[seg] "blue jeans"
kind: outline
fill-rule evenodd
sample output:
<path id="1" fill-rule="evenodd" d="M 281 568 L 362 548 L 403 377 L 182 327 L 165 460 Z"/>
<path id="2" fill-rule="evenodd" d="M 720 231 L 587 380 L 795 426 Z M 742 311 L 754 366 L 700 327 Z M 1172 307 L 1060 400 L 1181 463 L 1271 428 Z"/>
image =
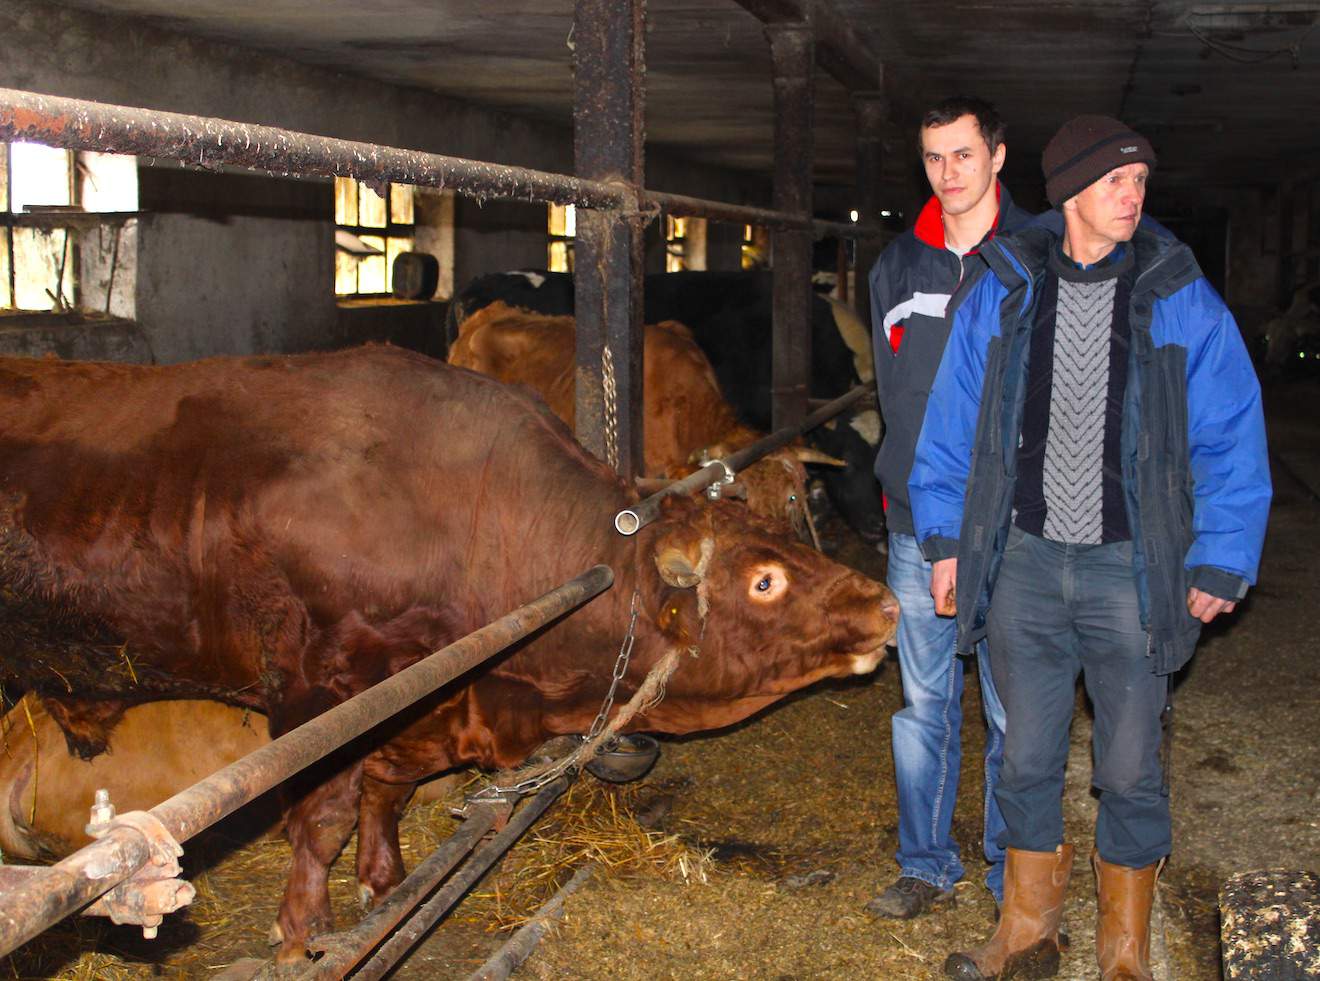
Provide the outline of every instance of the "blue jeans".
<path id="1" fill-rule="evenodd" d="M 963 661 L 955 655 L 956 627 L 954 619 L 935 615 L 930 589 L 932 565 L 923 559 L 914 536 L 890 534 L 887 580 L 901 607 L 897 638 L 905 707 L 891 718 L 899 813 L 899 849 L 896 855 L 902 876 L 914 877 L 946 890 L 963 877 L 964 869 L 950 829 L 960 775 L 963 674 Z M 1002 757 L 1004 716 L 982 643 L 977 650 L 983 709 L 988 726 L 985 757 L 984 852 L 990 867 L 985 883 L 997 900 L 1002 900 L 1004 850 L 1000 842 L 1004 826 L 994 792 Z"/>
<path id="2" fill-rule="evenodd" d="M 1006 845 L 1028 851 L 1051 851 L 1063 841 L 1062 797 L 1077 676 L 1081 671 L 1094 708 L 1092 784 L 1100 791 L 1095 845 L 1105 862 L 1143 868 L 1168 854 L 1172 845 L 1169 801 L 1163 792 L 1160 716 L 1166 692 L 1166 678 L 1153 675 L 1147 635 L 1141 624 L 1131 542 L 1087 546 L 1058 543 L 1027 534 L 1014 527 L 1010 533 L 987 619 L 991 668 L 1008 716 L 1003 766 L 997 794 L 1007 826 Z"/>

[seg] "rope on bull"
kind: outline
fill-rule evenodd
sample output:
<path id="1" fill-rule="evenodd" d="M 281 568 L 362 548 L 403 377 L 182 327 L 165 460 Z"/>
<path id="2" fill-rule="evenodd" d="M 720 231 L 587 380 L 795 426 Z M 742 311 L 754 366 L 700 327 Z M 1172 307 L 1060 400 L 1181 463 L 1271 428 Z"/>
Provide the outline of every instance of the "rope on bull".
<path id="1" fill-rule="evenodd" d="M 634 630 L 639 611 L 639 596 L 634 592 L 629 626 L 616 661 L 610 685 L 601 708 L 583 741 L 572 751 L 559 759 L 531 766 L 521 770 L 499 774 L 491 784 L 466 798 L 462 806 L 452 810 L 458 816 L 463 816 L 472 805 L 522 797 L 537 791 L 562 775 L 579 769 L 583 761 L 592 759 L 598 751 L 616 737 L 619 731 L 638 714 L 643 714 L 663 699 L 666 683 L 678 666 L 681 651 L 672 648 L 657 662 L 632 697 L 607 724 L 606 719 L 612 707 L 618 684 L 626 672 L 635 638 Z M 516 783 L 504 784 L 501 779 L 507 780 L 519 777 Z M 690 648 L 687 652 L 696 657 L 696 648 Z"/>

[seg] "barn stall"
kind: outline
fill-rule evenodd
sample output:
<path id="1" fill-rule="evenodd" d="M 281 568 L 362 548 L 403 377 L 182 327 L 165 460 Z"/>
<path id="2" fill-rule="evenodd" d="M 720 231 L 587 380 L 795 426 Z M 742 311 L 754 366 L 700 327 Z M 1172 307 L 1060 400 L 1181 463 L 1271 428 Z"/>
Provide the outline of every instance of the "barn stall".
<path id="1" fill-rule="evenodd" d="M 1304 35 L 1315 15 L 1307 9 L 1121 6 L 1103 12 L 1022 4 L 997 12 L 980 33 L 948 24 L 974 14 L 957 5 L 873 11 L 858 3 L 652 5 L 611 35 L 609 11 L 554 6 L 486 20 L 454 10 L 389 25 L 345 6 L 321 23 L 161 4 L 14 4 L 3 14 L 10 106 L 48 118 L 12 135 L 138 155 L 139 202 L 96 218 L 32 214 L 27 227 L 84 228 L 80 271 L 103 271 L 94 308 L 130 314 L 92 321 L 75 309 L 25 316 L 11 342 L 22 352 L 182 361 L 208 354 L 302 350 L 382 337 L 433 344 L 440 304 L 334 298 L 325 183 L 288 177 L 294 173 L 456 187 L 476 195 L 439 202 L 435 252 L 452 260 L 451 282 L 514 265 L 545 266 L 544 202 L 578 203 L 575 268 L 604 274 L 576 276 L 580 341 L 579 438 L 626 474 L 637 456 L 638 272 L 675 244 L 655 241 L 662 221 L 609 223 L 608 214 L 727 218 L 722 261 L 737 262 L 744 226 L 774 227 L 776 422 L 799 422 L 808 412 L 803 322 L 810 266 L 808 217 L 846 218 L 851 203 L 865 220 L 901 225 L 922 191 L 907 162 L 914 112 L 971 79 L 1011 118 L 1013 191 L 1030 200 L 1036 150 L 1060 119 L 1087 108 L 1118 113 L 1153 132 L 1170 185 L 1152 210 L 1191 242 L 1248 330 L 1289 309 L 1316 273 L 1315 173 L 1290 165 L 1308 150 L 1304 129 L 1283 122 L 1315 107 Z M 568 925 L 524 970 L 531 976 L 933 975 L 945 951 L 986 924 L 987 899 L 970 887 L 957 912 L 937 923 L 875 924 L 859 908 L 887 875 L 893 834 L 886 716 L 898 707 L 896 671 L 888 664 L 871 683 L 806 697 L 730 734 L 671 744 L 643 785 L 601 793 L 610 812 L 633 811 L 693 852 L 652 880 L 596 874 L 567 901 Z M 1314 752 L 1305 736 L 1316 703 L 1303 683 L 1270 709 L 1216 705 L 1210 652 L 1259 674 L 1259 651 L 1271 650 L 1271 673 L 1260 677 L 1261 702 L 1277 677 L 1311 678 L 1309 662 L 1282 631 L 1283 620 L 1256 615 L 1209 641 L 1183 687 L 1178 747 L 1188 790 L 1175 801 L 1188 863 L 1167 873 L 1162 906 L 1169 976 L 1215 976 L 1218 946 L 1215 889 L 1228 872 L 1262 865 L 1316 866 Z M 1313 437 L 1284 416 L 1285 463 L 1270 555 L 1287 574 L 1305 564 L 1287 556 L 1308 531 Z M 427 972 L 466 976 L 495 944 L 460 934 L 435 939 Z M 1235 809 L 1219 798 L 1278 766 L 1279 812 Z M 1086 826 L 1085 719 L 1078 724 L 1069 817 Z M 1307 381 L 1290 362 L 1270 408 L 1306 406 Z M 976 772 L 964 774 L 963 842 L 975 841 Z M 131 946 L 127 957 L 82 968 L 95 974 L 162 957 L 149 946 Z M 834 545 L 875 576 L 881 562 L 836 530 Z M 584 149 L 571 166 L 561 121 L 570 105 Z M 1076 55 L 1082 44 L 1091 58 L 1070 87 L 1054 78 Z M 29 973 L 79 970 L 47 949 Z M 1087 977 L 1086 926 L 1077 926 L 1073 965 Z M 861 237 L 852 264 L 865 271 L 879 239 Z M 1266 742 L 1224 743 L 1223 719 Z M 218 950 L 180 970 L 201 975 L 226 960 Z M 1002 56 L 1028 28 L 1049 36 L 1021 47 L 1006 66 Z M 489 920 L 509 927 L 554 890 L 546 888 L 513 915 Z M 615 364 L 616 413 L 603 396 L 609 362 Z M 1264 843 L 1251 830 L 1265 819 L 1282 830 Z M 720 224 L 710 224 L 707 259 L 720 254 Z M 578 59 L 577 91 L 567 100 L 569 59 Z M 653 181 L 715 200 L 645 189 Z M 1232 75 L 1234 58 L 1270 64 Z M 967 759 L 976 759 L 977 727 L 969 725 Z M 550 862 L 555 887 L 572 873 Z M 1085 875 L 1072 900 L 1085 910 Z M 55 119 L 81 121 L 73 137 Z M 642 167 L 642 120 L 651 146 Z M 253 935 L 233 947 L 253 954 Z"/>

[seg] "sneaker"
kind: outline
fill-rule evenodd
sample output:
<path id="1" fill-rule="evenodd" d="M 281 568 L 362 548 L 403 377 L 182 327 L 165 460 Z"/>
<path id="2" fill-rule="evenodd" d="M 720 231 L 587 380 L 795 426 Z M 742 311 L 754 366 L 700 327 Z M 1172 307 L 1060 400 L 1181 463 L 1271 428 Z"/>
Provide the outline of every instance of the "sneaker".
<path id="1" fill-rule="evenodd" d="M 898 879 L 881 894 L 866 904 L 865 910 L 873 915 L 884 918 L 911 919 L 929 911 L 937 905 L 954 902 L 954 889 L 942 890 L 936 886 L 914 877 L 903 876 Z"/>

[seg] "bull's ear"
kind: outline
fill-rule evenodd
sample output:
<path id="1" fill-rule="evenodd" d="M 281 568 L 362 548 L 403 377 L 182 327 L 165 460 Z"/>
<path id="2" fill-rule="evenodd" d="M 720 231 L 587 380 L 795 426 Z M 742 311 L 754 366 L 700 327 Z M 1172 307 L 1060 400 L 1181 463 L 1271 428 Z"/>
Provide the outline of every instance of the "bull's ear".
<path id="1" fill-rule="evenodd" d="M 794 447 L 791 452 L 799 462 L 841 467 L 847 467 L 846 461 L 810 447 Z"/>
<path id="2" fill-rule="evenodd" d="M 664 592 L 656 620 L 661 631 L 675 642 L 684 645 L 692 645 L 699 642 L 701 633 L 698 598 L 693 591 L 686 589 L 671 589 Z"/>
<path id="3" fill-rule="evenodd" d="M 677 548 L 670 546 L 663 549 L 656 557 L 656 565 L 662 580 L 672 587 L 686 589 L 696 586 L 701 580 L 701 576 L 695 569 L 688 556 Z"/>

